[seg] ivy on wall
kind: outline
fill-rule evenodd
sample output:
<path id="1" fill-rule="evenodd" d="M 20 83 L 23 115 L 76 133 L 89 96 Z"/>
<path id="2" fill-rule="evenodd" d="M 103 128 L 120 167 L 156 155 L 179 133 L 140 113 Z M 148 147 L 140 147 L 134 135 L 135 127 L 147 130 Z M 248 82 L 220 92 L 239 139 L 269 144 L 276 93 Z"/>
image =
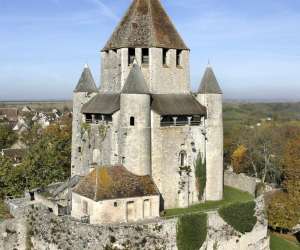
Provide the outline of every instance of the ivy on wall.
<path id="1" fill-rule="evenodd" d="M 203 199 L 203 196 L 206 185 L 206 161 L 203 161 L 200 153 L 199 153 L 196 161 L 195 162 L 195 173 L 197 184 L 198 193 L 198 197 L 199 201 Z"/>

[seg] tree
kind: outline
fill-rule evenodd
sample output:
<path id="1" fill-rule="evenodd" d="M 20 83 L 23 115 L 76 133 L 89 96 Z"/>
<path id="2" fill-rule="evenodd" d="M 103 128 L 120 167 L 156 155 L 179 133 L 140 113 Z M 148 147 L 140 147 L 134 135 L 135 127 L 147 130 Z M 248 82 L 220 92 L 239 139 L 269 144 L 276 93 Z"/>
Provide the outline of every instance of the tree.
<path id="1" fill-rule="evenodd" d="M 284 153 L 283 175 L 284 177 L 283 185 L 284 191 L 276 194 L 272 198 L 272 199 L 268 208 L 269 220 L 269 224 L 274 228 L 286 229 L 290 230 L 296 225 L 300 222 L 300 135 L 297 137 L 289 140 L 286 146 Z"/>
<path id="2" fill-rule="evenodd" d="M 14 196 L 21 195 L 23 192 L 25 187 L 24 176 L 24 172 L 22 168 L 18 166 L 14 166 L 10 159 L 2 156 L 0 156 L 0 199 L 2 199 L 7 196 Z"/>
<path id="3" fill-rule="evenodd" d="M 247 152 L 247 148 L 243 145 L 239 145 L 233 153 L 231 157 L 232 161 L 232 165 L 234 172 L 239 173 L 245 172 L 243 171 L 246 169 L 242 168 L 245 166 L 245 161 Z"/>
<path id="4" fill-rule="evenodd" d="M 54 182 L 64 181 L 70 176 L 71 154 L 71 121 L 68 120 L 63 123 L 56 123 L 51 125 L 40 133 L 38 128 L 36 131 L 36 138 L 38 138 L 30 148 L 29 151 L 21 165 L 24 170 L 26 187 L 28 189 L 32 189 L 38 187 L 44 187 Z M 35 140 L 28 139 L 32 142 Z"/>
<path id="5" fill-rule="evenodd" d="M 17 136 L 14 132 L 9 125 L 5 124 L 0 124 L 0 150 L 7 148 L 8 148 L 17 140 Z"/>

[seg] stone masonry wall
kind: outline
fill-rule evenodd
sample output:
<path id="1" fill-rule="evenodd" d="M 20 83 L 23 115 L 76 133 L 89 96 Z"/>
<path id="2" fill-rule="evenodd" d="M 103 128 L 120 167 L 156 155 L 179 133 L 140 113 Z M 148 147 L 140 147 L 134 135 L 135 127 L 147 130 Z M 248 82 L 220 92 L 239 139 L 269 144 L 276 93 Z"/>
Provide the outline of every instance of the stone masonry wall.
<path id="1" fill-rule="evenodd" d="M 149 64 L 142 64 L 141 58 L 142 58 L 142 48 L 136 48 L 135 51 L 136 59 L 142 70 L 145 79 L 151 92 L 157 94 L 182 93 L 189 93 L 190 89 L 189 50 L 183 50 L 181 56 L 181 66 L 176 65 L 176 49 L 170 49 L 167 54 L 167 65 L 163 65 L 163 53 L 161 48 L 149 48 Z M 102 84 L 100 88 L 101 92 L 111 92 L 120 93 L 131 69 L 131 65 L 128 65 L 128 48 L 123 48 L 116 51 L 102 52 L 101 56 L 102 66 L 101 65 L 102 78 L 101 82 Z"/>
<path id="2" fill-rule="evenodd" d="M 212 212 L 208 214 L 208 232 L 206 240 L 202 246 L 200 250 L 270 250 L 269 242 L 268 227 L 268 222 L 265 214 L 264 207 L 264 200 L 263 196 L 258 197 L 256 200 L 256 212 L 257 222 L 252 231 L 248 233 L 242 234 L 233 229 L 232 226 L 228 225 L 219 215 L 218 212 Z"/>
<path id="3" fill-rule="evenodd" d="M 178 127 L 160 127 L 160 116 L 152 111 L 152 135 L 151 139 L 152 147 L 152 176 L 159 189 L 164 201 L 164 208 L 166 209 L 180 207 L 186 207 L 192 204 L 198 203 L 198 191 L 196 187 L 195 170 L 194 165 L 199 153 L 203 155 L 204 137 L 201 132 L 202 126 L 198 126 L 192 127 L 188 126 Z M 181 170 L 180 154 L 182 151 L 186 153 L 186 167 L 189 167 Z M 186 175 L 189 170 L 189 176 Z"/>
<path id="4" fill-rule="evenodd" d="M 142 249 L 153 250 L 177 250 L 176 242 L 177 218 L 168 220 L 160 219 L 134 224 L 126 224 L 99 226 L 84 224 L 69 217 L 58 217 L 48 211 L 49 210 L 37 204 L 30 206 L 15 219 L 7 220 L 0 224 L 0 250 L 109 250 L 138 250 Z M 264 210 L 264 201 L 263 196 L 256 199 L 256 210 L 257 222 L 252 231 L 245 234 L 241 234 L 236 231 L 219 216 L 217 211 L 208 213 L 207 237 L 200 250 L 269 250 L 268 224 Z"/>
<path id="5" fill-rule="evenodd" d="M 257 182 L 256 183 L 256 178 L 250 177 L 242 173 L 243 174 L 237 174 L 231 171 L 225 171 L 224 174 L 224 185 L 232 187 L 248 192 L 253 195 L 255 195 Z"/>

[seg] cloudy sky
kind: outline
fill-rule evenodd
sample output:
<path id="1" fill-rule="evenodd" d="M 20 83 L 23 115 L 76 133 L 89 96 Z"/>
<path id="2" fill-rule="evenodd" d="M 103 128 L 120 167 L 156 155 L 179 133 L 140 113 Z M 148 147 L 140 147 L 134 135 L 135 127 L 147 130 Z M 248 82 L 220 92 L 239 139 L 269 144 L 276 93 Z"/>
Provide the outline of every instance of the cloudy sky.
<path id="1" fill-rule="evenodd" d="M 194 90 L 198 85 L 209 58 L 211 63 L 227 98 L 250 99 L 300 99 L 300 0 L 253 0 L 249 1 L 239 0 L 161 0 L 191 50 L 191 79 Z M 132 0 L 0 0 L 0 99 L 64 99 L 71 98 L 73 89 L 77 82 L 85 63 L 89 63 L 98 84 L 100 83 L 100 56 L 99 52 L 129 5 Z"/>

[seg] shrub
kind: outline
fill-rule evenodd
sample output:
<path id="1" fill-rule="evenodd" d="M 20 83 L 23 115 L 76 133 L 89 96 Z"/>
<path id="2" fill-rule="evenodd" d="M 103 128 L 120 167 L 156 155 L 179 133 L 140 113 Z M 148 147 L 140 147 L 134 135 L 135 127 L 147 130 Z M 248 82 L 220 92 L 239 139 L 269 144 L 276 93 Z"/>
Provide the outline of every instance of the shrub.
<path id="1" fill-rule="evenodd" d="M 205 214 L 192 214 L 190 215 L 185 215 L 179 218 L 177 226 L 177 244 L 178 250 L 199 250 L 206 238 L 207 232 L 207 215 Z"/>
<path id="2" fill-rule="evenodd" d="M 219 211 L 220 216 L 230 225 L 236 230 L 240 232 L 241 233 L 251 232 L 253 228 L 257 221 L 257 219 L 255 215 L 255 205 L 256 205 L 254 201 L 250 201 L 252 202 L 242 203 L 237 203 L 221 208 Z"/>
<path id="3" fill-rule="evenodd" d="M 206 161 L 203 162 L 201 155 L 199 154 L 195 163 L 195 174 L 197 181 L 198 193 L 199 191 L 198 199 L 201 200 L 202 200 L 203 195 L 206 185 Z"/>

